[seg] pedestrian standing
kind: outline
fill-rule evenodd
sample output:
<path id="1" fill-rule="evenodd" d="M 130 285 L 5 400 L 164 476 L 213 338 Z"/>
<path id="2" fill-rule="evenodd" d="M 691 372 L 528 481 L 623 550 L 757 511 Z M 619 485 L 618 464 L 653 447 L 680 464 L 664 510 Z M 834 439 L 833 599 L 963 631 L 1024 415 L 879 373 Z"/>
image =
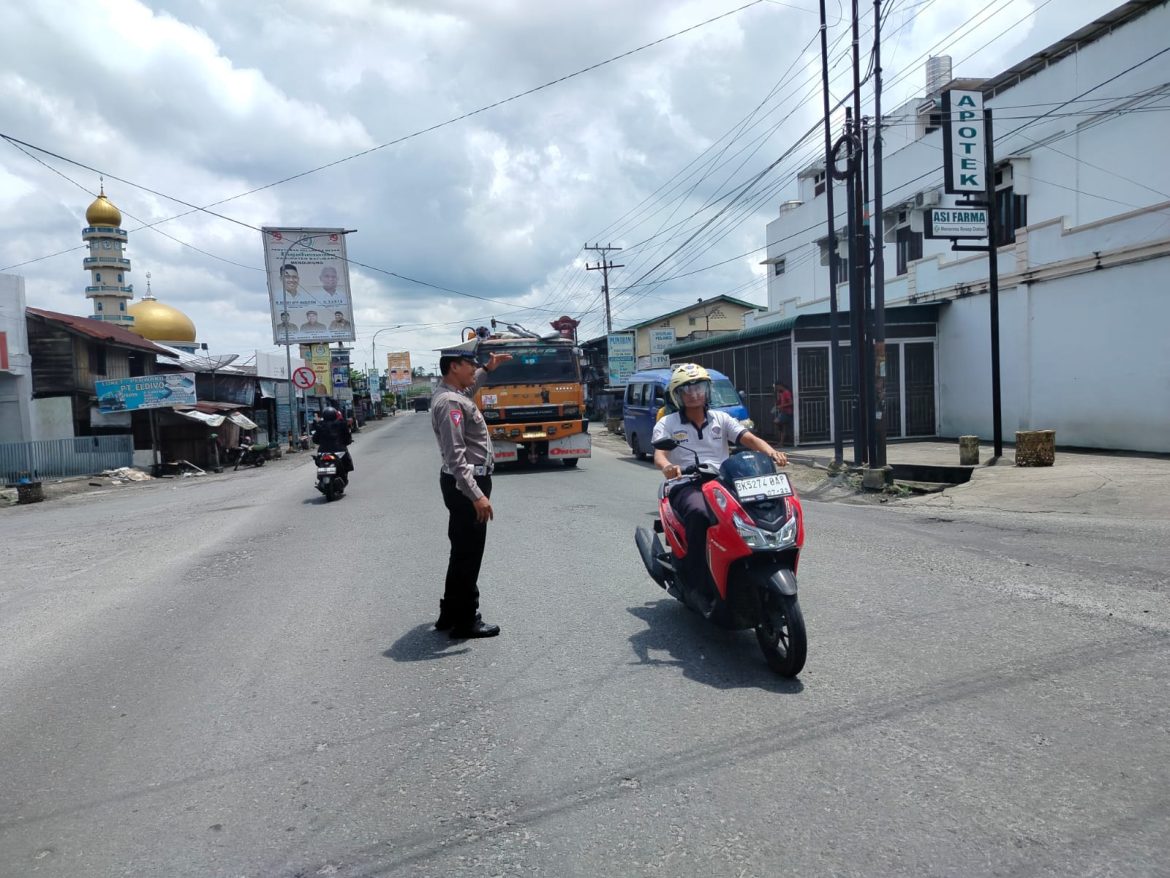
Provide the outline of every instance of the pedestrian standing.
<path id="1" fill-rule="evenodd" d="M 441 381 L 431 398 L 431 419 L 442 459 L 440 486 L 444 502 L 449 512 L 448 529 L 450 552 L 439 616 L 434 628 L 448 631 L 453 639 L 492 637 L 500 633 L 499 625 L 485 623 L 480 616 L 478 579 L 486 540 L 487 524 L 494 516 L 490 498 L 492 487 L 493 452 L 485 421 L 472 397 L 484 381 L 486 374 L 511 358 L 509 354 L 493 353 L 484 367 L 478 367 L 477 352 L 478 340 L 440 352 Z"/>
<path id="2" fill-rule="evenodd" d="M 784 382 L 778 381 L 775 384 L 776 403 L 773 412 L 780 445 L 785 446 L 794 442 L 794 402 L 792 392 Z"/>

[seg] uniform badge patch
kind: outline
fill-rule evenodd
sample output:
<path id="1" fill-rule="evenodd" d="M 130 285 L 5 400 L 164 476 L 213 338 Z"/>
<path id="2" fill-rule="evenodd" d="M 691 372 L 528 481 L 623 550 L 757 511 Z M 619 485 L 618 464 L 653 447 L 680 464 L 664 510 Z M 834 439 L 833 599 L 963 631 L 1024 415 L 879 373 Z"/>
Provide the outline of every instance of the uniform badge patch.
<path id="1" fill-rule="evenodd" d="M 721 427 L 717 426 L 712 426 L 711 433 L 712 437 L 717 438 L 721 437 L 722 431 Z"/>
<path id="2" fill-rule="evenodd" d="M 457 427 L 461 427 L 463 417 L 463 413 L 461 409 L 452 409 L 450 412 L 450 417 L 453 423 Z"/>
<path id="3" fill-rule="evenodd" d="M 677 431 L 672 434 L 672 438 L 678 441 L 684 441 L 688 438 L 688 434 L 684 431 Z"/>

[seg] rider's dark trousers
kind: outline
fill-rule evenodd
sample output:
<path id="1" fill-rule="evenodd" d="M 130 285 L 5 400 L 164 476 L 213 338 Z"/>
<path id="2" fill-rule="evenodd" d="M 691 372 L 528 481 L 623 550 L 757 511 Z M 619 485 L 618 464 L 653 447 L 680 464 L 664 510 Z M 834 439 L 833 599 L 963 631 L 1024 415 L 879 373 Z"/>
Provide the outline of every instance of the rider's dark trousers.
<path id="1" fill-rule="evenodd" d="M 687 544 L 687 553 L 680 561 L 683 577 L 691 587 L 703 590 L 708 586 L 709 577 L 706 559 L 706 534 L 710 522 L 709 513 L 699 485 L 694 483 L 685 483 L 675 487 L 669 494 L 669 500 L 672 507 L 682 520 L 685 528 Z"/>
<path id="2" fill-rule="evenodd" d="M 478 611 L 479 592 L 477 583 L 486 541 L 487 525 L 477 522 L 474 504 L 458 489 L 455 477 L 445 473 L 440 473 L 440 484 L 444 502 L 449 512 L 448 535 L 451 546 L 445 582 L 443 602 L 444 614 L 449 614 L 456 626 L 472 624 Z M 490 476 L 475 478 L 481 491 L 490 498 L 492 485 Z"/>

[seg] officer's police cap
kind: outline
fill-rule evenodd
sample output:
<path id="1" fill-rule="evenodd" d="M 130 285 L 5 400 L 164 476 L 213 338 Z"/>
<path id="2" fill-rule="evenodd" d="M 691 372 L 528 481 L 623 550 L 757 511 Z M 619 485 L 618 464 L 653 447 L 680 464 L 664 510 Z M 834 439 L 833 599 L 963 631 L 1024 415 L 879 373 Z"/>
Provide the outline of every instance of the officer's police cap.
<path id="1" fill-rule="evenodd" d="M 466 359 L 476 363 L 479 363 L 479 339 L 476 338 L 455 346 L 445 348 L 440 350 L 440 358 L 453 358 Z"/>

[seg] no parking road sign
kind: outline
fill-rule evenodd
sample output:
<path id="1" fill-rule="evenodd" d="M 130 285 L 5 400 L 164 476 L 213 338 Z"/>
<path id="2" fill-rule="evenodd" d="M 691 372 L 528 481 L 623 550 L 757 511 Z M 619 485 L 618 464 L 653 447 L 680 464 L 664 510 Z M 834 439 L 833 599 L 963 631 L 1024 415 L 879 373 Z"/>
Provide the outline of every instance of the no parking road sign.
<path id="1" fill-rule="evenodd" d="M 299 367 L 293 371 L 292 380 L 295 386 L 302 389 L 308 389 L 313 387 L 317 381 L 315 371 L 307 367 Z"/>

